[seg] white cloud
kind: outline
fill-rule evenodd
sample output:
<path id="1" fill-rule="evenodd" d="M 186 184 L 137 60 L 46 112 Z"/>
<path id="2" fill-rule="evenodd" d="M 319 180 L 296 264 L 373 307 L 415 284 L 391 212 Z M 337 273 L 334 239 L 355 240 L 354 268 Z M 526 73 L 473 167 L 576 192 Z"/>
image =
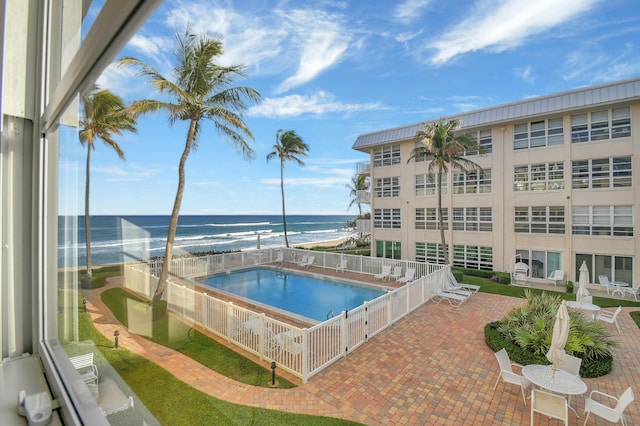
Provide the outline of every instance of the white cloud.
<path id="1" fill-rule="evenodd" d="M 581 80 L 590 83 L 603 83 L 632 77 L 640 73 L 640 59 L 635 51 L 633 43 L 626 43 L 620 51 L 612 51 L 608 50 L 604 52 L 591 45 L 573 53 L 568 56 L 563 67 L 566 70 L 563 76 L 564 80 Z"/>
<path id="2" fill-rule="evenodd" d="M 93 167 L 91 169 L 92 173 L 102 174 L 107 176 L 106 181 L 114 182 L 115 181 L 137 181 L 154 176 L 160 172 L 156 169 L 147 168 L 134 165 L 127 165 L 126 168 L 119 166 Z"/>
<path id="3" fill-rule="evenodd" d="M 320 115 L 330 113 L 347 113 L 363 111 L 379 110 L 386 109 L 379 102 L 358 104 L 338 102 L 332 94 L 322 91 L 320 91 L 312 95 L 291 95 L 278 98 L 265 98 L 259 105 L 249 108 L 247 112 L 248 116 L 263 116 L 272 118 L 281 117 L 290 117 L 299 116 L 305 114 L 311 114 Z"/>
<path id="4" fill-rule="evenodd" d="M 533 75 L 532 71 L 532 67 L 533 66 L 529 65 L 524 68 L 518 68 L 514 69 L 514 71 L 515 75 L 524 81 L 528 83 L 532 83 L 535 81 L 536 77 Z"/>
<path id="5" fill-rule="evenodd" d="M 482 2 L 475 11 L 452 29 L 426 47 L 437 50 L 435 55 L 430 58 L 430 62 L 435 65 L 442 65 L 460 54 L 481 50 L 500 52 L 519 45 L 527 38 L 550 29 L 570 19 L 575 19 L 577 15 L 590 9 L 599 0 L 566 0 L 559 2 L 555 0 L 504 0 L 496 8 L 494 2 Z"/>
<path id="6" fill-rule="evenodd" d="M 284 186 L 292 186 L 325 187 L 340 185 L 342 186 L 348 183 L 349 179 L 341 176 L 335 176 L 331 177 L 319 177 L 297 178 L 284 178 Z M 280 179 L 262 179 L 258 182 L 262 184 L 272 186 L 280 186 Z"/>
<path id="7" fill-rule="evenodd" d="M 431 0 L 405 0 L 402 4 L 398 5 L 395 9 L 392 16 L 397 21 L 404 24 L 408 24 L 414 21 L 419 18 L 423 11 L 431 2 Z"/>

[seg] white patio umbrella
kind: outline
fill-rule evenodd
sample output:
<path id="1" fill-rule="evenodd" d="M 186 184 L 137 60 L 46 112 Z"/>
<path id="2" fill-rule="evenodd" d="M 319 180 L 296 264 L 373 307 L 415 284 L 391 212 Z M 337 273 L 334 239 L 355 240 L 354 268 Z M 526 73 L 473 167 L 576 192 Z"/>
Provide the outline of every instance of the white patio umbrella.
<path id="1" fill-rule="evenodd" d="M 553 364 L 553 372 L 557 367 L 557 365 L 565 362 L 565 356 L 566 354 L 564 349 L 568 338 L 570 326 L 570 320 L 566 305 L 566 301 L 564 299 L 558 309 L 554 325 L 551 345 L 546 355 L 547 359 Z"/>
<path id="2" fill-rule="evenodd" d="M 584 260 L 579 270 L 580 271 L 579 278 L 579 288 L 576 294 L 576 298 L 578 302 L 582 302 L 583 298 L 590 295 L 589 291 L 587 290 L 587 286 L 589 282 L 589 273 L 588 268 Z"/>

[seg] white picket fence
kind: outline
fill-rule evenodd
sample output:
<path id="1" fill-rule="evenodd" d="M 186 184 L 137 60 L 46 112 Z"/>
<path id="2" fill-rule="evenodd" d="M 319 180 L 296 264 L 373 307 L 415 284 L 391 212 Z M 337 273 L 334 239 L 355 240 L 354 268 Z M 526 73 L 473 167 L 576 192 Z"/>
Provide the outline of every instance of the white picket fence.
<path id="1" fill-rule="evenodd" d="M 348 270 L 363 273 L 378 274 L 384 264 L 403 266 L 403 272 L 409 267 L 416 268 L 416 281 L 389 292 L 373 300 L 309 328 L 300 328 L 218 299 L 210 295 L 186 286 L 169 281 L 165 293 L 169 310 L 241 347 L 265 360 L 276 362 L 277 367 L 282 368 L 300 378 L 306 383 L 309 378 L 363 344 L 369 339 L 431 299 L 435 294 L 435 285 L 448 274 L 450 267 L 446 266 L 387 259 L 329 253 L 313 252 L 316 257 L 314 266 L 335 268 L 343 255 L 348 257 Z M 305 250 L 283 248 L 208 256 L 196 259 L 175 259 L 169 271 L 176 276 L 205 276 L 210 274 L 274 261 L 278 250 L 285 251 L 285 260 L 291 261 L 309 253 Z M 125 265 L 125 286 L 149 298 L 156 289 L 160 264 L 153 263 L 133 263 Z"/>

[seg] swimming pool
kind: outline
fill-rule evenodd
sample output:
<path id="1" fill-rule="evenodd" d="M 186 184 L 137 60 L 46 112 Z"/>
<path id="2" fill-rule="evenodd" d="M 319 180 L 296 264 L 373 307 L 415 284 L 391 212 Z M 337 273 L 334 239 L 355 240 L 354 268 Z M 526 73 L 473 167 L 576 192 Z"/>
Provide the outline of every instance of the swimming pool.
<path id="1" fill-rule="evenodd" d="M 369 301 L 383 295 L 385 291 L 369 287 L 353 285 L 348 283 L 294 272 L 267 268 L 253 268 L 226 274 L 215 275 L 198 280 L 203 284 L 222 291 L 299 315 L 319 321 L 325 321 L 331 312 L 338 316 L 343 310 L 349 310 L 361 305 L 365 301 Z"/>

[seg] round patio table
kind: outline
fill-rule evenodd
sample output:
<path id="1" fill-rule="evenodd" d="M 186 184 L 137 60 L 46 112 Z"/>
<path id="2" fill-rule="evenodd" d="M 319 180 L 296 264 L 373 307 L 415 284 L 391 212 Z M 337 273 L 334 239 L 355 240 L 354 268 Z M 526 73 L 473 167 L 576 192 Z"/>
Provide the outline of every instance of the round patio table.
<path id="1" fill-rule="evenodd" d="M 568 405 L 571 410 L 579 417 L 575 409 L 570 405 L 571 399 L 571 395 L 580 395 L 587 392 L 587 384 L 579 377 L 560 369 L 553 371 L 551 365 L 534 365 L 522 366 L 522 375 L 535 385 L 555 393 L 564 394 L 569 396 Z"/>
<path id="2" fill-rule="evenodd" d="M 567 308 L 581 310 L 586 312 L 590 314 L 593 320 L 596 314 L 601 308 L 594 304 L 585 302 L 571 301 L 567 301 L 566 304 Z"/>

